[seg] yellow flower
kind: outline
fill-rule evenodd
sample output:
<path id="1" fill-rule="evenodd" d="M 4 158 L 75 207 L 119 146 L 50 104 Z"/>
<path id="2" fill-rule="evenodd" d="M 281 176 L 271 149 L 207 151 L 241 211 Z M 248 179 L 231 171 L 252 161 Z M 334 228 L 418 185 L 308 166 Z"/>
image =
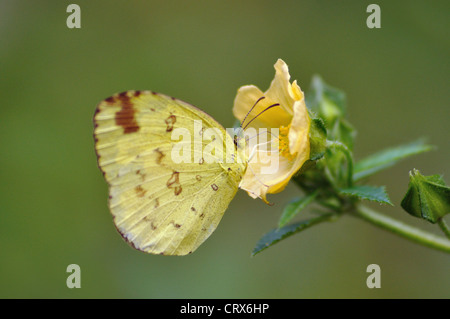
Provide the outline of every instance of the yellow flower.
<path id="1" fill-rule="evenodd" d="M 240 184 L 240 188 L 246 190 L 251 197 L 255 198 L 259 197 L 267 203 L 266 194 L 277 193 L 284 189 L 293 175 L 298 171 L 309 157 L 310 149 L 309 139 L 310 121 L 305 103 L 304 95 L 295 80 L 291 85 L 288 67 L 283 60 L 279 59 L 274 66 L 276 71 L 275 76 L 268 90 L 264 93 L 254 85 L 240 87 L 234 102 L 233 114 L 241 123 L 241 127 L 246 129 L 246 135 L 249 128 L 261 129 L 265 128 L 269 131 L 274 128 L 278 130 L 278 134 L 269 134 L 270 143 L 272 150 L 264 150 L 263 143 L 259 144 L 256 148 L 248 149 L 249 159 L 247 170 Z M 261 160 L 269 154 L 274 153 L 273 146 L 276 142 L 277 147 L 276 154 L 278 168 L 270 174 L 262 173 L 262 168 L 268 165 Z"/>

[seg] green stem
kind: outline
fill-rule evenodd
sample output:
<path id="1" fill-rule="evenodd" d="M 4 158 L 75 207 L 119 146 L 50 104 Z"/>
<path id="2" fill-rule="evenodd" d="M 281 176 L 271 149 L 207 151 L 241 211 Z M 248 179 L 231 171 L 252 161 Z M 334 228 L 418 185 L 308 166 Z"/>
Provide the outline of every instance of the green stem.
<path id="1" fill-rule="evenodd" d="M 437 222 L 439 226 L 446 236 L 446 237 L 450 239 L 450 229 L 448 225 L 447 225 L 445 221 L 442 217 L 440 218 L 439 218 Z"/>
<path id="2" fill-rule="evenodd" d="M 354 211 L 354 215 L 363 219 L 379 227 L 392 232 L 405 238 L 428 247 L 449 253 L 450 253 L 450 240 L 430 233 L 406 224 L 402 222 L 381 214 L 363 205 L 358 205 Z"/>

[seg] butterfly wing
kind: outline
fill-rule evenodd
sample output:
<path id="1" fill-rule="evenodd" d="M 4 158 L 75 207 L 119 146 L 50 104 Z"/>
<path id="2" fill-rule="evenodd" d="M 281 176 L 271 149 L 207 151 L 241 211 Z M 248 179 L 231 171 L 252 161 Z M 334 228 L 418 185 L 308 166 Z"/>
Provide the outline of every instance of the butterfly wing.
<path id="1" fill-rule="evenodd" d="M 175 255 L 184 255 L 192 252 L 209 237 L 216 228 L 222 217 L 224 212 L 237 191 L 239 183 L 247 165 L 233 155 L 226 154 L 225 148 L 232 140 L 221 125 L 204 112 L 185 102 L 160 94 L 148 91 L 128 91 L 113 96 L 103 101 L 98 105 L 94 119 L 95 126 L 94 133 L 98 163 L 109 186 L 109 205 L 116 227 L 126 241 L 135 248 L 152 254 Z M 215 161 L 207 161 L 198 152 L 198 148 L 192 150 L 190 163 L 179 162 L 171 153 L 175 145 L 180 146 L 181 141 L 171 135 L 181 128 L 192 137 L 197 133 L 200 137 L 206 128 L 212 128 L 219 131 L 223 137 L 222 143 L 224 149 L 215 148 L 211 155 Z M 211 142 L 200 139 L 202 150 Z M 194 132 L 197 123 L 203 125 L 200 131 Z"/>

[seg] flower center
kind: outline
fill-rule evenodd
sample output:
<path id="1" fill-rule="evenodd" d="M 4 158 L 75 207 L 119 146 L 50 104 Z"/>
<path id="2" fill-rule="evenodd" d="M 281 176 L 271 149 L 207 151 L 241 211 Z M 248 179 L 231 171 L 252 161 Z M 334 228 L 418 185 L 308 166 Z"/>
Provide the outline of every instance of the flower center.
<path id="1" fill-rule="evenodd" d="M 296 154 L 290 154 L 288 134 L 291 126 L 291 124 L 290 123 L 287 127 L 283 126 L 282 125 L 279 129 L 279 151 L 281 155 L 291 161 L 294 159 Z"/>

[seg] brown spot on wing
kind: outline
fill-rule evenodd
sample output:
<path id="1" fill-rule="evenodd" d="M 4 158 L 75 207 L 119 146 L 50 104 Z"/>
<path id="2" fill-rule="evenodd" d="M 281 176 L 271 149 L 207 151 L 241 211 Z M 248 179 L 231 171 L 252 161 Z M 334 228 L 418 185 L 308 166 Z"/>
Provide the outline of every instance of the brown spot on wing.
<path id="1" fill-rule="evenodd" d="M 174 189 L 174 193 L 176 196 L 180 194 L 182 192 L 182 188 L 180 183 L 179 180 L 179 172 L 174 171 L 170 178 L 169 179 L 166 184 L 169 189 Z"/>
<path id="2" fill-rule="evenodd" d="M 177 186 L 176 188 L 175 186 L 174 193 L 177 197 L 181 192 L 182 191 L 182 187 L 181 186 Z"/>
<path id="3" fill-rule="evenodd" d="M 136 175 L 139 175 L 141 177 L 142 181 L 145 181 L 146 176 L 147 175 L 139 170 L 137 170 L 136 173 Z"/>
<path id="4" fill-rule="evenodd" d="M 218 186 L 216 184 L 212 184 L 211 186 L 214 191 L 217 191 L 218 190 Z"/>
<path id="5" fill-rule="evenodd" d="M 170 115 L 165 121 L 165 122 L 167 126 L 166 130 L 167 132 L 171 132 L 173 130 L 173 126 L 176 121 L 176 116 L 174 115 Z"/>
<path id="6" fill-rule="evenodd" d="M 161 164 L 162 160 L 165 155 L 159 148 L 157 148 L 154 150 L 157 154 L 158 152 L 158 156 L 156 160 L 156 162 L 159 166 Z"/>
<path id="7" fill-rule="evenodd" d="M 180 228 L 182 226 L 179 224 L 174 222 L 176 221 L 172 220 L 170 223 L 176 228 Z"/>
<path id="8" fill-rule="evenodd" d="M 142 186 L 138 185 L 140 186 L 135 187 L 135 191 L 138 197 L 143 197 L 145 195 L 146 191 L 146 190 L 143 189 Z"/>
<path id="9" fill-rule="evenodd" d="M 116 96 L 116 100 L 120 105 L 122 109 L 115 113 L 115 118 L 116 124 L 124 129 L 125 134 L 136 132 L 138 131 L 140 127 L 138 125 L 135 118 L 135 114 L 136 110 L 134 108 L 129 96 L 128 97 L 128 92 L 123 92 Z"/>
<path id="10" fill-rule="evenodd" d="M 202 179 L 203 178 L 199 175 L 196 175 L 196 179 L 197 181 L 201 181 Z"/>
<path id="11" fill-rule="evenodd" d="M 143 219 L 143 221 L 147 222 L 148 224 L 149 222 L 152 229 L 153 230 L 155 230 L 157 228 L 152 217 L 149 216 L 151 215 L 146 215 Z"/>
<path id="12" fill-rule="evenodd" d="M 115 98 L 112 96 L 104 100 L 108 103 L 111 104 L 115 102 Z"/>

